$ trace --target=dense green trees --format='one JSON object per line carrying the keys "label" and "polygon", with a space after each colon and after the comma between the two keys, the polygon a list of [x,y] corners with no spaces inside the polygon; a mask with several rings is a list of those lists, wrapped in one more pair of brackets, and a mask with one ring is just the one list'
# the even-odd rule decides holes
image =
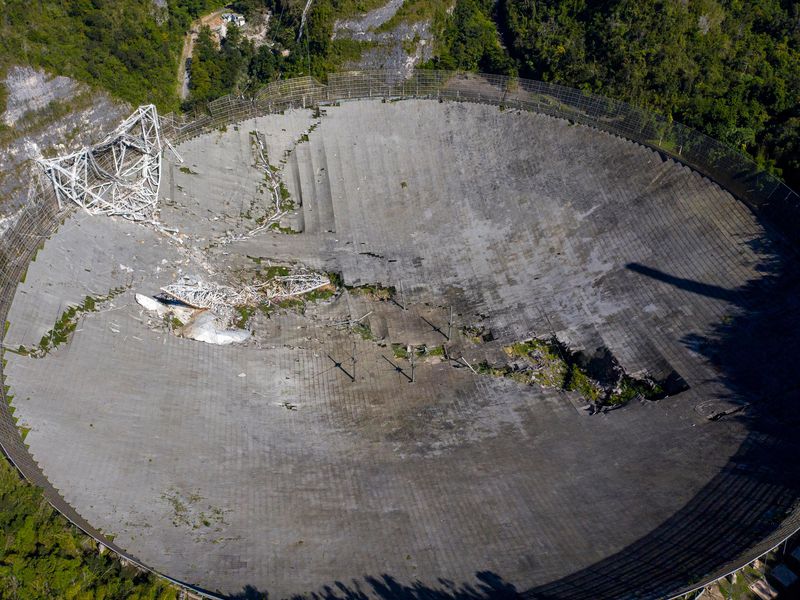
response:
{"label": "dense green trees", "polygon": [[[457,0],[455,9],[442,28],[437,57],[430,66],[509,74],[516,70],[521,76],[564,84],[625,101],[667,116],[751,154],[757,161],[781,175],[796,188],[800,183],[800,3],[777,0],[630,0],[499,0],[496,4],[482,0]],[[494,24],[502,35],[503,45],[495,42]]]}
{"label": "dense green trees", "polygon": [[775,0],[608,0],[594,4],[585,0],[500,0],[496,19],[521,75],[578,87],[623,100],[664,114],[747,152],[767,166],[774,165],[796,186],[800,183],[798,144],[800,125],[800,3]]}
{"label": "dense green trees", "polygon": [[107,553],[102,555],[97,552],[92,541],[80,533],[49,506],[38,489],[20,480],[17,474],[5,460],[0,460],[0,531],[2,535],[2,547],[0,551],[0,599],[18,600],[56,598],[90,600],[121,598],[132,600],[176,600],[178,591],[150,575],[129,567],[124,567]]}
{"label": "dense green trees", "polygon": [[[750,154],[767,167],[774,167],[797,188],[800,181],[800,4],[784,0],[635,0],[456,0],[452,14],[436,9],[437,57],[429,66],[519,75],[573,86],[623,100],[679,120]],[[132,103],[155,102],[162,111],[176,109],[177,60],[184,34],[194,17],[224,4],[224,0],[168,0],[165,9],[141,0],[73,0],[69,2],[6,0],[0,23],[0,71],[12,64],[30,64],[101,86]],[[192,62],[192,106],[231,92],[248,90],[279,77],[311,74],[321,78],[364,49],[358,42],[330,39],[336,18],[377,7],[384,0],[314,0],[301,39],[297,40],[304,0],[237,0],[232,6],[251,17],[264,8],[272,12],[270,35],[275,44],[256,49],[236,31],[217,48],[204,33]],[[407,0],[408,11],[419,13],[418,0]]]}
{"label": "dense green trees", "polygon": [[[219,50],[208,27],[203,27],[198,36],[193,55],[190,70],[190,87],[192,102],[202,104],[236,90],[250,63],[256,55],[251,42],[244,38],[236,25],[230,24],[227,28],[227,36],[221,40]],[[264,70],[264,75],[269,78],[274,73]]]}
{"label": "dense green trees", "polygon": [[192,18],[214,6],[222,5],[221,0],[169,0],[166,7],[160,8],[153,2],[137,0],[73,0],[66,2],[47,0],[32,2],[25,0],[5,0],[0,21],[0,73],[15,64],[32,65],[108,89],[115,95],[134,104],[153,102],[163,111],[175,109],[178,105],[176,90],[177,60],[185,32]]}
{"label": "dense green trees", "polygon": [[438,55],[430,65],[438,68],[450,70],[456,69],[505,74],[515,74],[516,66],[502,46],[496,26],[491,17],[491,13],[495,3],[491,0],[460,0],[456,3],[451,17],[446,19],[444,27],[440,27],[439,36]]}
{"label": "dense green trees", "polygon": [[245,92],[276,79],[310,74],[324,80],[327,73],[337,69],[345,60],[358,58],[363,47],[361,43],[346,39],[332,40],[333,28],[337,18],[381,5],[384,0],[315,0],[308,13],[303,33],[299,35],[302,11],[306,0],[239,0],[230,6],[252,20],[260,11],[269,10],[271,14],[270,37],[272,43],[256,48],[233,27],[228,27],[228,36],[216,47],[209,31],[202,32],[192,59],[190,84],[191,100],[185,104],[186,108],[194,107],[231,92]]}

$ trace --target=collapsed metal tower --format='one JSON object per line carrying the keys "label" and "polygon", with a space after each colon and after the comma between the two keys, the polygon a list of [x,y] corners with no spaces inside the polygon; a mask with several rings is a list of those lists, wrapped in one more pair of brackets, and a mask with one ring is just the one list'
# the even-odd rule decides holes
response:
{"label": "collapsed metal tower", "polygon": [[157,204],[161,173],[162,152],[165,145],[174,151],[168,141],[161,137],[158,113],[153,104],[140,107],[100,143],[63,156],[50,159],[40,158],[36,160],[54,186],[60,209],[67,202],[73,202],[93,215],[119,216],[135,221],[152,221]]}
{"label": "collapsed metal tower", "polygon": [[209,309],[220,317],[227,318],[233,314],[235,308],[241,306],[254,306],[264,303],[268,305],[273,301],[300,296],[320,288],[330,285],[330,277],[303,268],[295,272],[261,281],[238,288],[200,280],[190,277],[184,277],[180,281],[161,288],[161,291],[169,297],[193,308],[200,309]]}

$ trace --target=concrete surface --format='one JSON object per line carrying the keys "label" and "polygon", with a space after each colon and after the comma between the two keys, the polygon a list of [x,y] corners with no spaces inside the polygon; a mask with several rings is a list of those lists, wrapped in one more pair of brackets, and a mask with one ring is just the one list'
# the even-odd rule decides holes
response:
{"label": "concrete surface", "polygon": [[[537,597],[656,597],[713,571],[763,540],[795,506],[798,496],[797,449],[791,371],[780,357],[796,351],[796,281],[784,268],[792,254],[743,206],[713,183],[641,146],[557,119],[478,105],[416,101],[390,103],[360,101],[327,108],[319,118],[306,111],[274,115],[199,137],[178,147],[193,175],[171,166],[164,171],[162,220],[180,229],[181,243],[131,224],[76,215],[65,223],[39,253],[11,307],[9,339],[24,345],[51,327],[64,305],[118,285],[130,286],[108,306],[84,316],[70,341],[40,360],[7,353],[7,378],[32,454],[75,509],[140,559],[172,577],[232,595],[264,591],[277,598],[314,593],[326,597],[432,598]],[[191,269],[214,279],[252,277],[265,261],[297,262],[342,273],[348,285],[378,283],[397,288],[394,303],[347,291],[328,302],[252,318],[253,339],[240,347],[215,347],[176,337],[142,313],[133,298]],[[534,335],[556,334],[575,348],[608,347],[630,373],[662,376],[675,370],[691,387],[675,397],[592,416],[580,410],[577,395],[474,374],[458,362],[419,361],[411,384],[409,362],[395,359],[389,344],[442,344],[451,306],[455,316],[450,348],[471,361],[501,357],[501,346]],[[232,244],[217,243],[227,230],[247,230],[241,207],[260,196],[248,138],[251,127],[261,132],[298,206],[299,235],[270,232]],[[496,341],[474,345],[457,331],[476,324],[493,332]],[[376,340],[363,339],[341,322],[366,315]],[[714,421],[707,418],[744,406],[749,409]]]}

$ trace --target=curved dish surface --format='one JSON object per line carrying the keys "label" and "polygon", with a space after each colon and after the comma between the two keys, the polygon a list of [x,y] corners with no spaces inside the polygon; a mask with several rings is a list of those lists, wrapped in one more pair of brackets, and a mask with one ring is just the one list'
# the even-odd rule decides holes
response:
{"label": "curved dish surface", "polygon": [[[797,444],[790,435],[790,355],[797,328],[792,303],[797,287],[785,265],[792,253],[748,209],[715,183],[643,146],[565,120],[484,105],[416,100],[395,102],[365,101],[259,117],[191,139],[177,147],[186,164],[168,164],[161,185],[161,221],[186,236],[182,247],[155,231],[123,221],[74,214],[48,239],[20,285],[8,316],[7,347],[34,346],[70,304],[125,288],[98,311],[85,313],[71,340],[40,359],[7,354],[5,374],[33,456],[70,505],[144,563],[179,580],[231,594],[250,586],[280,598],[337,584],[374,596],[471,585],[483,595],[514,591],[540,597],[610,597],[633,589],[645,596],[673,592],[753,548],[792,510],[798,496]],[[350,290],[328,302],[253,317],[254,338],[241,347],[216,347],[177,337],[152,322],[134,301],[134,292],[153,294],[182,275],[211,267],[205,277],[250,271],[269,261],[302,264],[343,275],[344,284],[392,286],[392,303]],[[588,415],[578,394],[474,373],[466,366],[500,359],[503,347],[525,339],[553,336],[580,351],[609,350],[628,374],[683,378],[689,389],[656,402],[635,402],[606,414]],[[273,231],[237,241],[229,233],[245,231],[262,198],[263,173],[253,159],[253,135],[259,135],[297,205],[297,236]],[[410,365],[394,357],[392,344],[435,347],[449,341],[464,361],[421,361],[409,382]],[[369,337],[340,324],[368,313]],[[481,344],[468,339],[475,327],[492,334]]]}

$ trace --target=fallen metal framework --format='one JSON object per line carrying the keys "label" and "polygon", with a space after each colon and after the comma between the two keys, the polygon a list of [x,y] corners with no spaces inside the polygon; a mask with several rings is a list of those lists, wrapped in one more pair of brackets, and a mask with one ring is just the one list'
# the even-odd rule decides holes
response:
{"label": "fallen metal framework", "polygon": [[299,296],[331,284],[327,276],[305,269],[284,276],[276,276],[264,281],[245,286],[239,289],[233,287],[186,277],[177,282],[161,288],[162,292],[173,299],[196,309],[208,309],[224,319],[233,316],[236,307],[263,304],[269,305],[273,301]]}
{"label": "fallen metal framework", "polygon": [[281,180],[269,162],[265,152],[266,147],[263,133],[252,132],[251,136],[254,140],[254,146],[257,151],[256,162],[264,169],[266,184],[269,190],[273,205],[269,208],[270,213],[258,220],[258,225],[242,234],[228,234],[217,242],[223,245],[244,240],[252,237],[269,229],[275,224],[279,224],[281,220],[288,212],[283,202],[281,190]]}
{"label": "fallen metal framework", "polygon": [[165,146],[175,152],[167,140],[161,136],[159,117],[155,105],[141,106],[102,142],[67,155],[50,159],[40,157],[37,161],[54,186],[59,205],[62,209],[66,202],[73,202],[93,215],[121,216],[134,221],[152,221],[157,204],[161,173],[162,152]]}

